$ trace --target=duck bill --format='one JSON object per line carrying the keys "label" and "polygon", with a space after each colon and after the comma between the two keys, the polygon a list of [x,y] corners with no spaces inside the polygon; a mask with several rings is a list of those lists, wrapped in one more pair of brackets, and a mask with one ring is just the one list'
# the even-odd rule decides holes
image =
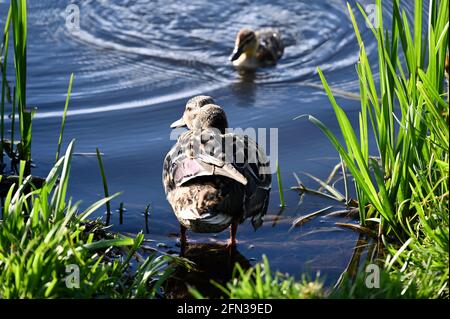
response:
{"label": "duck bill", "polygon": [[176,128],[185,127],[186,125],[186,124],[183,119],[184,118],[180,118],[180,119],[174,122],[170,125],[170,128]]}
{"label": "duck bill", "polygon": [[242,53],[242,49],[238,47],[235,47],[235,48],[232,53],[230,57],[229,58],[230,61],[234,61],[238,59]]}

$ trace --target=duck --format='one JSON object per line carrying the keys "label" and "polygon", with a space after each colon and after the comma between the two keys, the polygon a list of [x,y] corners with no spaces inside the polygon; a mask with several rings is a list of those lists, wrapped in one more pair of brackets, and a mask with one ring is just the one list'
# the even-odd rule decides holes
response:
{"label": "duck", "polygon": [[229,59],[236,68],[255,69],[260,67],[275,66],[284,53],[284,47],[280,32],[277,29],[267,28],[255,31],[245,28],[239,31],[236,37],[235,46],[233,51]]}
{"label": "duck", "polygon": [[186,104],[183,116],[178,120],[171,124],[172,129],[187,127],[167,154],[164,160],[162,177],[166,197],[180,225],[180,241],[182,247],[186,245],[186,230],[201,233],[218,233],[230,227],[230,236],[227,247],[236,247],[236,236],[238,225],[250,218],[255,231],[262,223],[262,218],[267,211],[271,186],[271,174],[269,170],[270,163],[263,149],[253,140],[245,135],[228,132],[228,121],[223,108],[216,104],[212,97],[202,95],[191,98]]}

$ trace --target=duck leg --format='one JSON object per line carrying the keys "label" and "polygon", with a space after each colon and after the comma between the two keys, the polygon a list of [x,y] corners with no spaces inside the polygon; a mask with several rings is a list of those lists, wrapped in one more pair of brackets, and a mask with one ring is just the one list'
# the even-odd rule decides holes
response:
{"label": "duck leg", "polygon": [[236,236],[238,225],[237,223],[232,223],[230,227],[230,239],[228,245],[228,247],[235,247],[236,245]]}

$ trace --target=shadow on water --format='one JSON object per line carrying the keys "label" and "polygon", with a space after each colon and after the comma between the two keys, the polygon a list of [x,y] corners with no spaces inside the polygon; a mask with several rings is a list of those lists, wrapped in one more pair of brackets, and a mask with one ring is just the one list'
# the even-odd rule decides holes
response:
{"label": "shadow on water", "polygon": [[244,269],[250,268],[251,264],[237,249],[230,250],[224,245],[213,243],[188,243],[184,252],[184,257],[195,264],[193,269],[187,269],[184,265],[176,266],[173,274],[167,281],[165,287],[165,293],[168,298],[192,298],[187,288],[190,286],[195,287],[201,294],[210,298],[216,298],[223,297],[224,293],[216,287],[211,284],[211,280],[224,286],[232,277],[234,267],[237,262]]}

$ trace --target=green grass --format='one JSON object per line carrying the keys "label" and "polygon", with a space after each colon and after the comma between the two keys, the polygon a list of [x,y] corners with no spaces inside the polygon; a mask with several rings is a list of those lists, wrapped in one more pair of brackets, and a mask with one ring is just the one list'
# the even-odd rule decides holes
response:
{"label": "green grass", "polygon": [[[419,295],[420,290],[417,290],[415,285],[405,291],[404,280],[400,274],[394,274],[384,270],[381,270],[379,279],[380,283],[380,288],[371,288],[366,285],[367,276],[364,271],[358,272],[356,277],[352,277],[345,273],[341,284],[335,288],[326,288],[323,281],[318,275],[312,281],[308,276],[302,275],[300,280],[296,280],[292,276],[271,271],[268,259],[263,255],[263,262],[245,271],[237,264],[233,275],[233,279],[224,286],[213,282],[212,284],[219,288],[224,294],[225,298],[236,299],[352,299],[381,299],[414,298],[427,297],[429,296]],[[198,299],[206,298],[194,287],[190,287],[189,290],[192,296]]]}
{"label": "green grass", "polygon": [[[42,188],[25,191],[31,180],[20,175],[21,184],[11,188],[5,200],[4,217],[0,222],[0,298],[83,298],[98,297],[121,298],[153,298],[159,293],[160,285],[171,272],[168,262],[173,259],[169,257],[152,255],[139,263],[137,271],[130,272],[130,259],[139,256],[137,252],[144,238],[141,233],[134,238],[107,233],[100,222],[87,221],[93,212],[117,195],[100,200],[83,211],[79,211],[79,202],[74,202],[72,198],[67,198],[67,186],[70,174],[70,165],[73,146],[73,141],[69,146],[64,156],[60,158],[47,177]],[[79,267],[79,288],[70,288],[66,287],[67,269],[71,264]],[[24,173],[24,161],[20,171]]]}
{"label": "green grass", "polygon": [[339,287],[328,292],[325,298],[332,299],[415,299],[420,298],[415,289],[409,289],[405,291],[403,278],[399,275],[390,273],[384,270],[382,270],[379,277],[380,283],[380,288],[369,288],[366,284],[366,273],[363,271],[358,272],[356,278],[344,278],[342,283]]}
{"label": "green grass", "polygon": [[[270,269],[269,262],[266,256],[263,256],[263,263],[244,271],[237,263],[234,271],[233,278],[225,287],[217,283],[212,283],[217,287],[230,299],[313,299],[324,297],[323,285],[319,278],[313,281],[308,280],[304,275],[301,281],[296,281],[293,277],[276,272],[272,273]],[[200,299],[204,298],[194,287],[190,287],[190,291],[193,296]]]}
{"label": "green grass", "polygon": [[[396,273],[404,279],[405,288],[414,283],[419,289],[418,295],[429,297],[448,297],[448,189],[449,131],[448,120],[449,102],[444,97],[444,64],[448,43],[448,1],[432,1],[429,10],[429,18],[426,34],[421,34],[424,21],[422,0],[415,0],[414,27],[409,26],[405,13],[400,11],[399,0],[394,0],[392,28],[389,33],[383,27],[382,18],[378,29],[372,27],[373,35],[378,45],[378,67],[380,79],[377,84],[373,75],[374,67],[370,65],[352,8],[348,7],[360,49],[357,71],[360,83],[361,109],[359,115],[359,127],[354,128],[343,110],[336,101],[323,73],[319,70],[319,74],[338,121],[344,144],[340,143],[338,137],[316,118],[309,116],[310,120],[322,130],[336,149],[354,178],[360,215],[360,225],[373,228],[390,253],[385,268]],[[369,130],[373,133],[377,147],[377,161],[369,154]],[[382,17],[382,1],[377,0],[378,16]],[[401,53],[405,56],[405,64],[400,59]],[[360,12],[365,15],[364,11],[360,6]]]}
{"label": "green grass", "polygon": [[[416,21],[414,33],[419,35],[414,43],[406,26],[396,28],[390,42],[381,29],[374,29],[374,34],[379,46],[380,89],[376,89],[372,73],[352,10],[349,8],[360,45],[360,61],[357,67],[360,80],[361,98],[361,111],[359,115],[359,132],[355,132],[342,108],[337,104],[323,74],[318,70],[333,107],[345,141],[345,145],[340,144],[336,136],[317,119],[309,117],[327,136],[336,148],[355,179],[361,214],[360,219],[363,226],[368,218],[378,218],[383,235],[392,235],[403,242],[412,233],[411,224],[419,220],[412,200],[415,187],[426,188],[423,172],[433,172],[432,180],[437,182],[448,177],[448,171],[445,167],[448,159],[448,131],[447,118],[441,114],[448,112],[448,102],[442,100],[444,75],[443,66],[447,44],[448,23],[444,19],[448,14],[448,3],[441,1],[439,11],[434,1],[430,10],[440,14],[430,21],[428,41],[421,49],[421,19],[422,1],[416,0]],[[380,163],[370,158],[368,138],[369,120],[376,140]],[[397,38],[401,38],[408,66],[406,72],[402,67],[397,52]],[[397,1],[394,1],[394,25],[406,24],[406,17],[403,21],[397,9]],[[421,64],[422,58],[421,54],[430,50],[429,61],[426,67]],[[402,113],[398,119],[394,113],[394,104]],[[449,191],[444,188],[439,190],[442,196]],[[419,50],[411,50],[420,46]]]}

